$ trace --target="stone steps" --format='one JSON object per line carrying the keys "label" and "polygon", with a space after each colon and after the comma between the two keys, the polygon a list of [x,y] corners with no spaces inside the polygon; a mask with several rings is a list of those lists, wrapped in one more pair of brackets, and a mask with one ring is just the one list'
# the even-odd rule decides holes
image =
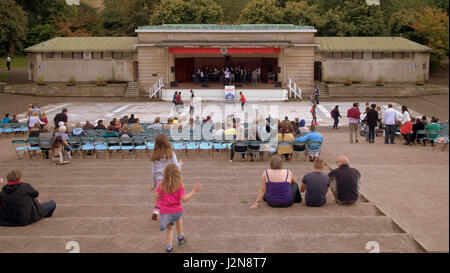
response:
{"label": "stone steps", "polygon": [[[270,208],[263,202],[257,210],[248,209],[256,197],[263,171],[268,167],[268,162],[239,162],[229,163],[225,157],[211,159],[208,155],[186,159],[178,155],[184,162],[182,175],[187,191],[191,190],[195,183],[201,183],[203,187],[188,203],[184,204],[185,212],[183,216],[184,228],[190,240],[186,246],[174,248],[176,252],[368,252],[365,246],[368,241],[378,241],[382,252],[422,252],[423,250],[410,235],[405,233],[388,217],[362,196],[357,204],[350,206],[341,206],[335,203],[330,191],[327,195],[327,204],[319,208],[306,207],[304,201],[289,208]],[[13,160],[0,163],[0,172],[5,173],[12,168],[19,168],[24,175],[22,180],[31,183],[40,193],[40,201],[56,200],[57,208],[52,218],[44,219],[26,227],[0,227],[0,252],[67,252],[65,245],[67,241],[78,241],[82,252],[163,252],[165,234],[159,231],[159,222],[149,220],[155,202],[154,192],[150,191],[151,179],[151,161],[147,159],[74,159],[70,165],[57,167],[48,161],[36,158],[32,160]],[[312,163],[300,160],[283,164],[293,171],[299,182],[304,174],[312,170]]]}
{"label": "stone steps", "polygon": [[127,97],[139,97],[140,88],[139,86],[139,82],[129,82],[124,96]]}
{"label": "stone steps", "polygon": [[[281,234],[274,232],[269,235],[265,234],[258,235],[214,234],[203,235],[196,232],[186,232],[188,242],[183,246],[174,246],[174,253],[265,253],[269,252],[286,253],[367,253],[366,244],[371,241],[378,242],[381,252],[388,253],[412,253],[421,252],[421,248],[410,235],[402,233],[383,233],[373,234],[345,233],[317,234],[311,233]],[[0,235],[0,252],[4,253],[13,252],[43,253],[68,252],[65,248],[68,241],[75,241],[79,243],[81,253],[116,253],[120,252],[131,253],[164,252],[164,233],[159,232],[150,232],[146,235],[118,235],[106,236],[78,235],[56,236],[6,236]]]}

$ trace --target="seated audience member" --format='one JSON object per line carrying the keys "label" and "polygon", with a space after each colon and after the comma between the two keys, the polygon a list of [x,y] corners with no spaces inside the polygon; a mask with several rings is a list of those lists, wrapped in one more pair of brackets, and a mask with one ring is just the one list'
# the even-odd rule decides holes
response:
{"label": "seated audience member", "polygon": [[[427,134],[427,138],[434,138],[438,137],[438,134],[429,134],[431,130],[432,131],[438,131],[440,130],[440,126],[438,123],[438,121],[439,119],[433,116],[431,119],[431,123],[427,124],[425,127],[425,129]],[[434,142],[433,140],[429,140],[432,146],[434,146]]]}
{"label": "seated audience member", "polygon": [[215,140],[223,140],[224,132],[223,128],[222,127],[222,123],[220,122],[216,122],[214,126],[212,134],[212,138]]}
{"label": "seated audience member", "polygon": [[306,191],[305,196],[305,202],[306,206],[319,207],[325,205],[326,201],[326,194],[330,185],[330,180],[328,176],[323,173],[324,167],[324,161],[318,157],[314,163],[314,171],[309,173],[305,174],[302,180],[301,193]]}
{"label": "seated audience member", "polygon": [[107,129],[108,130],[106,134],[105,132],[105,137],[116,137],[118,136],[116,130],[115,132],[115,127],[113,125],[109,125]]}
{"label": "seated audience member", "polygon": [[361,176],[359,170],[349,167],[349,161],[348,157],[344,156],[340,156],[336,162],[337,168],[331,171],[328,175],[330,178],[330,187],[335,199],[337,204],[353,204],[358,200],[359,194],[360,180]]}
{"label": "seated audience member", "polygon": [[[42,132],[39,135],[39,140],[49,140],[51,141],[53,137],[52,133],[49,132],[49,128],[48,125],[42,128]],[[51,146],[45,146],[47,147],[41,146],[40,147],[41,149],[44,154],[44,157],[47,159],[49,159],[49,151],[51,148]]]}
{"label": "seated audience member", "polygon": [[428,120],[426,116],[422,116],[422,122],[424,125],[425,126],[428,124]]}
{"label": "seated audience member", "polygon": [[154,123],[147,127],[147,129],[151,129],[161,131],[163,129],[163,125],[161,124],[160,119],[159,117],[156,117],[154,121]]}
{"label": "seated audience member", "polygon": [[423,134],[418,134],[416,133],[420,130],[425,130],[425,127],[423,123],[422,122],[421,118],[414,118],[413,117],[412,122],[416,121],[415,122],[413,125],[413,132],[411,136],[411,142],[414,143],[420,144],[420,140],[417,139],[423,138],[422,139],[424,147],[426,144],[426,140],[424,139],[425,135]]}
{"label": "seated audience member", "polygon": [[[277,136],[278,142],[293,142],[294,138],[293,134],[289,132],[288,124],[286,123],[282,124],[281,129],[281,133],[277,133],[279,134]],[[278,144],[277,147],[277,151],[278,155],[283,156],[284,156],[286,160],[289,160],[290,156],[293,152],[293,149],[291,145],[282,145]]]}
{"label": "seated audience member", "polygon": [[39,112],[39,116],[43,115],[42,114],[42,112],[38,106],[37,103],[33,103],[32,106],[31,114],[32,114],[36,111],[37,112]]}
{"label": "seated audience member", "polygon": [[48,123],[48,118],[46,114],[46,112],[42,112],[41,117],[40,115],[40,119],[46,126]]}
{"label": "seated audience member", "polygon": [[[305,135],[295,139],[296,141],[305,142],[317,141],[318,142],[323,143],[323,136],[319,133],[316,131],[316,127],[314,124],[310,126],[311,128],[311,132]],[[315,160],[314,159],[318,157],[318,153],[314,152],[316,153],[309,154],[309,157],[311,162]],[[319,146],[311,146],[311,145],[308,147],[315,149],[317,149],[321,147]]]}
{"label": "seated audience member", "polygon": [[3,124],[10,123],[11,121],[11,119],[9,117],[9,113],[6,113],[5,116],[2,121]]}
{"label": "seated audience member", "polygon": [[66,131],[67,130],[65,126],[60,126],[58,129],[58,133],[57,131],[54,135],[55,139],[59,136],[60,136],[63,142],[67,145],[67,141],[69,140],[68,134],[67,136]]}
{"label": "seated audience member", "polygon": [[95,129],[95,126],[94,125],[89,122],[91,121],[86,120],[86,122],[84,126],[81,128],[86,131],[87,130],[91,130]]}
{"label": "seated audience member", "polygon": [[306,121],[303,119],[302,119],[299,124],[299,127],[300,135],[304,135],[310,132],[309,131],[309,130],[307,126],[306,125]]}
{"label": "seated audience member", "polygon": [[69,163],[70,163],[71,157],[70,159],[70,155],[65,149],[65,145],[68,145],[62,140],[61,136],[57,136],[54,141],[52,145],[52,155],[53,153],[52,161],[55,161],[57,165],[63,165]]}
{"label": "seated audience member", "polygon": [[127,124],[124,124],[121,129],[121,131],[118,135],[119,138],[132,138],[133,136],[133,135],[130,131]]}
{"label": "seated audience member", "polygon": [[95,126],[94,129],[97,129],[95,130],[99,129],[103,130],[107,129],[105,125],[103,124],[103,120],[98,120],[96,128]]}
{"label": "seated audience member", "polygon": [[293,172],[288,169],[283,169],[282,164],[282,160],[280,156],[274,155],[271,160],[270,165],[270,169],[267,169],[262,175],[262,182],[259,188],[256,200],[250,208],[255,209],[258,207],[262,199],[267,202],[268,205],[272,207],[288,207],[295,203],[300,203],[302,200],[299,190],[296,178]]}
{"label": "seated audience member", "polygon": [[38,123],[42,125],[45,125],[45,123],[40,120],[39,116],[39,112],[36,111],[35,110],[29,119],[29,129],[32,130],[32,129],[36,123]]}
{"label": "seated audience member", "polygon": [[82,128],[81,123],[76,123],[75,127],[72,131],[72,135],[75,136],[79,137],[83,137],[87,136],[87,135]]}
{"label": "seated audience member", "polygon": [[137,122],[138,122],[136,118],[135,119],[134,114],[131,114],[130,119],[129,117],[128,121],[129,124],[133,124]]}
{"label": "seated audience member", "polygon": [[173,119],[172,118],[168,118],[167,121],[167,123],[165,124],[163,124],[162,129],[165,130],[170,130],[173,122]]}
{"label": "seated audience member", "polygon": [[37,121],[32,128],[32,129],[29,130],[29,137],[39,137],[39,135],[41,131],[41,127],[39,123]]}
{"label": "seated audience member", "polygon": [[56,203],[52,200],[42,204],[38,198],[40,193],[29,184],[21,181],[22,173],[18,170],[13,170],[7,174],[7,179],[8,183],[3,187],[0,193],[0,226],[24,226],[39,220],[44,217],[51,217],[56,207]]}
{"label": "seated audience member", "polygon": [[129,120],[128,115],[125,115],[125,116],[119,119],[119,121],[123,127],[124,124],[128,124],[128,118]]}
{"label": "seated audience member", "polygon": [[211,116],[210,115],[206,115],[208,116],[204,119],[203,118],[203,123],[212,122]]}
{"label": "seated audience member", "polygon": [[19,120],[18,120],[16,115],[14,114],[10,122],[13,123],[19,123]]}
{"label": "seated audience member", "polygon": [[294,130],[294,136],[297,137],[300,135],[300,121],[298,117],[297,118],[296,116],[295,121],[292,122],[292,123]]}
{"label": "seated audience member", "polygon": [[195,122],[194,120],[195,125],[201,125],[202,123],[202,121],[201,121],[199,116],[196,116]]}
{"label": "seated audience member", "polygon": [[117,128],[116,127],[116,121],[114,118],[111,122],[110,120],[110,123],[108,127],[108,128],[112,126],[113,127],[113,131],[117,132],[117,133],[121,130]]}
{"label": "seated audience member", "polygon": [[140,123],[140,119],[138,118],[135,123],[134,123],[129,127],[129,131],[133,133],[139,133],[144,131],[142,125]]}
{"label": "seated audience member", "polygon": [[120,121],[116,118],[114,118],[110,124],[114,125],[115,129],[116,132],[120,132],[121,126],[121,125]]}

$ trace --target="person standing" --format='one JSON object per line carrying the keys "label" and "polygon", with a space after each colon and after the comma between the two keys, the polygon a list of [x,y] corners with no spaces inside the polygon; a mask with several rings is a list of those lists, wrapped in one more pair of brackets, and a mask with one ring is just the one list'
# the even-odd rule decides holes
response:
{"label": "person standing", "polygon": [[360,116],[361,114],[358,107],[358,103],[353,103],[353,107],[348,110],[347,112],[347,116],[349,120],[350,143],[353,143],[353,136],[354,134],[355,142],[358,143],[358,126],[360,122]]}
{"label": "person standing", "polygon": [[252,87],[255,86],[257,86],[258,76],[257,70],[256,69],[251,72],[251,76],[252,82],[251,80]]}
{"label": "person standing", "polygon": [[10,56],[7,56],[6,60],[6,64],[8,71],[11,71],[10,66],[11,68],[11,60]]}
{"label": "person standing", "polygon": [[317,121],[316,110],[316,104],[313,104],[313,105],[310,111],[312,115],[312,120],[311,125],[318,125]]}
{"label": "person standing", "polygon": [[68,114],[68,109],[64,108],[61,113],[58,113],[54,118],[55,130],[59,128],[61,126],[60,123],[62,121],[67,128],[68,119],[67,112]]}
{"label": "person standing", "polygon": [[190,105],[190,114],[192,117],[194,113],[195,103],[195,97],[191,89]]}
{"label": "person standing", "polygon": [[339,111],[339,107],[337,104],[334,109],[331,111],[331,115],[334,121],[333,128],[334,129],[338,129],[339,119],[340,118],[342,118]]}
{"label": "person standing", "polygon": [[240,96],[241,106],[242,111],[244,111],[244,106],[246,102],[246,99],[242,92],[240,92]]}
{"label": "person standing", "polygon": [[374,143],[375,135],[375,127],[377,126],[378,118],[378,113],[376,109],[376,104],[371,104],[371,108],[367,111],[366,118],[367,126],[369,127],[369,131],[368,136],[369,143]]}
{"label": "person standing", "polygon": [[314,94],[314,99],[316,104],[319,104],[319,100],[320,92],[319,88],[316,86],[315,85]]}
{"label": "person standing", "polygon": [[385,111],[383,117],[383,122],[385,129],[385,144],[389,144],[389,140],[391,144],[394,144],[394,138],[395,134],[396,126],[398,122],[398,112],[394,109],[392,108],[392,104],[388,104],[388,110]]}

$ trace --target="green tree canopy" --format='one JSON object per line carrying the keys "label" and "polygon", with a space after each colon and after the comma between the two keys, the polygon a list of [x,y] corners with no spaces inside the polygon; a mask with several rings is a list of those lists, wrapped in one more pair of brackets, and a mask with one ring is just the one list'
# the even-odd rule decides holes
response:
{"label": "green tree canopy", "polygon": [[284,14],[283,9],[277,6],[277,0],[252,0],[242,11],[239,19],[239,23],[246,24],[278,24],[283,23],[284,18]]}
{"label": "green tree canopy", "polygon": [[215,24],[223,22],[223,15],[222,8],[217,3],[212,0],[162,0],[151,19],[151,24],[155,25],[168,24]]}
{"label": "green tree canopy", "polygon": [[322,18],[320,16],[317,9],[317,5],[309,5],[306,1],[290,2],[285,3],[284,16],[284,23],[288,23],[292,24],[303,25],[315,26],[317,28]]}
{"label": "green tree canopy", "polygon": [[8,42],[9,54],[15,54],[15,50],[22,47],[26,39],[26,34],[28,30],[27,23],[28,25],[27,17],[26,13],[21,6],[16,4],[14,0],[0,0],[0,43]]}

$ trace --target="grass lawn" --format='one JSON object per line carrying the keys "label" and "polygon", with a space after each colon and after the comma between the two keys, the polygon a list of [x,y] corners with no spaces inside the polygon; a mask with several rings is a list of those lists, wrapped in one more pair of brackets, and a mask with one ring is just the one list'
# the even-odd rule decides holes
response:
{"label": "grass lawn", "polygon": [[[26,67],[28,66],[28,63],[27,56],[15,56],[11,57],[11,68],[15,68]],[[4,65],[6,65],[6,60],[5,63]]]}

